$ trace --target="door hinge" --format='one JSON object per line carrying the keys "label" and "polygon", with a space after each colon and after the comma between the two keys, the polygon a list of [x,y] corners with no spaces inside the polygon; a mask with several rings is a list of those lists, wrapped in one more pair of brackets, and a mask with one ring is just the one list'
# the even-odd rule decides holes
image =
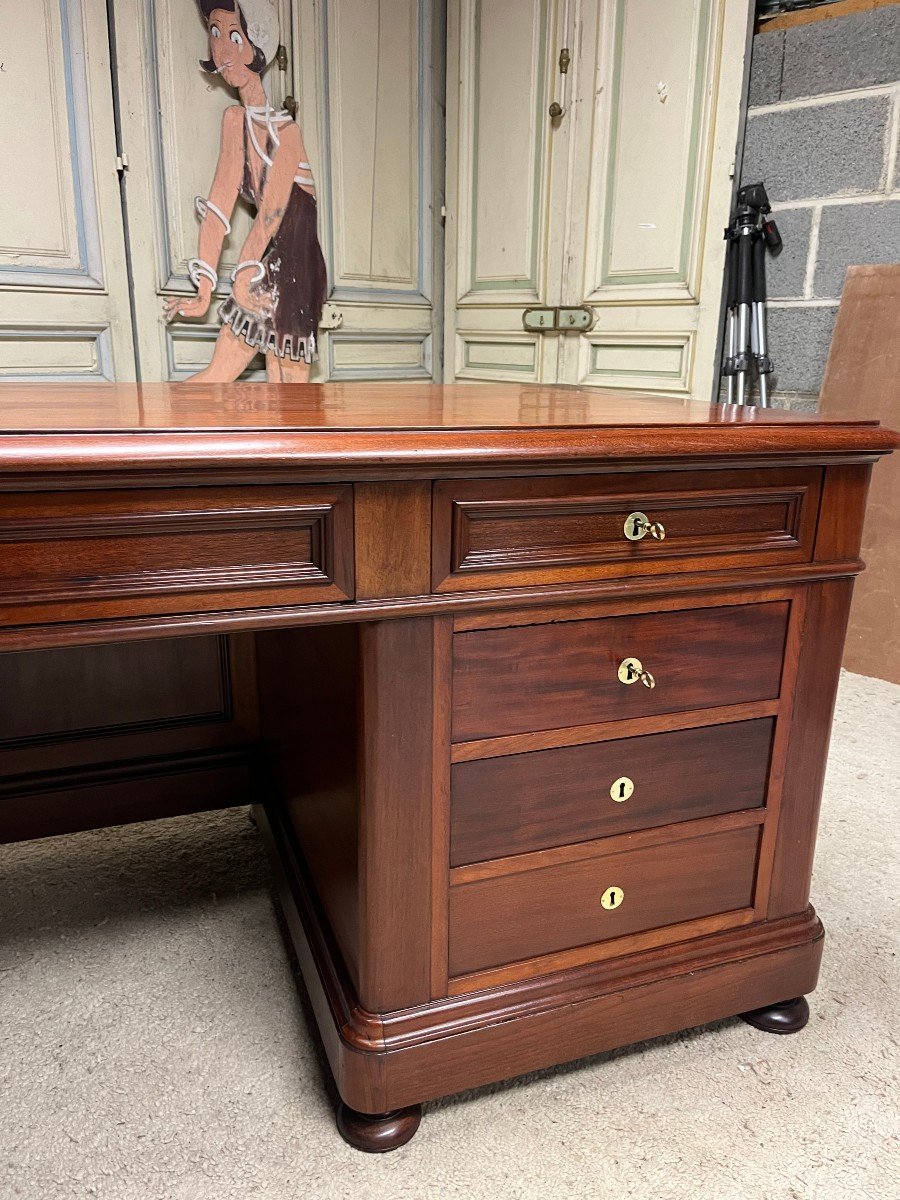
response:
{"label": "door hinge", "polygon": [[567,74],[568,72],[571,60],[570,50],[567,48],[562,48],[559,57],[559,70],[561,74]]}
{"label": "door hinge", "polygon": [[286,71],[288,67],[288,53],[286,48],[283,44],[279,44],[276,51],[275,60],[279,69],[282,71]]}
{"label": "door hinge", "polygon": [[115,163],[117,172],[120,174],[124,173],[129,167],[128,156],[124,152],[116,156]]}

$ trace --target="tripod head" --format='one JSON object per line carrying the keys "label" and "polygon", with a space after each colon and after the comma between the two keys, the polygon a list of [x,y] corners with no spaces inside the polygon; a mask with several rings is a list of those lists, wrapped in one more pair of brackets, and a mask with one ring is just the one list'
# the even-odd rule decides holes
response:
{"label": "tripod head", "polygon": [[771,208],[764,184],[760,183],[746,185],[740,188],[737,195],[737,209],[740,214],[745,209],[748,215],[770,214]]}
{"label": "tripod head", "polygon": [[761,182],[741,187],[738,192],[736,208],[730,228],[732,236],[738,235],[741,228],[751,228],[758,230],[765,242],[766,246],[773,255],[777,255],[782,250],[782,240],[776,223],[768,218],[772,208],[764,184]]}

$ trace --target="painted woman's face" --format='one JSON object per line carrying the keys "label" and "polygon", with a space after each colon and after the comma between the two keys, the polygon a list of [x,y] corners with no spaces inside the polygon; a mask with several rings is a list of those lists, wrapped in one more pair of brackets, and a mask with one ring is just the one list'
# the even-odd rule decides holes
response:
{"label": "painted woman's face", "polygon": [[249,65],[253,62],[255,50],[243,30],[237,13],[215,8],[211,13],[208,20],[209,38],[212,58],[221,75],[229,86],[237,88],[247,83],[252,75]]}

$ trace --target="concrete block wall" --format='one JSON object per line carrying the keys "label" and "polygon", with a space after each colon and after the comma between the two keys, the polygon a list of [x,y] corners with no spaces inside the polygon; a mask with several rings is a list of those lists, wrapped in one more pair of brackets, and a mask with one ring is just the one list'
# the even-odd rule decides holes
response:
{"label": "concrete block wall", "polygon": [[765,181],[785,248],[778,258],[768,257],[769,325],[777,402],[789,407],[814,408],[826,361],[846,269],[851,264],[900,262],[900,2],[837,15],[846,5],[834,4],[834,17],[767,32],[764,26],[753,39],[748,115],[741,180],[745,183]]}

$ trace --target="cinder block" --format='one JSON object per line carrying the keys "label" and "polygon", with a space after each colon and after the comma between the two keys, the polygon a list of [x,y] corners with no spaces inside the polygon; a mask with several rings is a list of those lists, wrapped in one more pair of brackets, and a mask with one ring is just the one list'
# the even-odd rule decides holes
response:
{"label": "cinder block", "polygon": [[766,255],[767,294],[773,298],[803,298],[812,220],[812,209],[796,209],[777,212],[773,215],[783,239],[783,248],[778,256]]}
{"label": "cinder block", "polygon": [[857,13],[841,18],[796,26],[785,31],[783,72],[781,83],[781,100],[787,100],[890,83],[900,80],[900,7],[892,5]]}
{"label": "cinder block", "polygon": [[781,90],[782,62],[784,50],[784,31],[780,30],[771,33],[761,32],[752,39],[752,54],[749,84],[748,104],[752,106],[773,104],[779,101]]}
{"label": "cinder block", "polygon": [[824,298],[840,298],[848,265],[893,263],[900,262],[900,199],[878,203],[828,206],[822,210],[817,258],[814,279],[814,296]]}
{"label": "cinder block", "polygon": [[745,142],[742,181],[748,183],[764,180],[771,200],[778,201],[872,192],[879,186],[884,166],[884,144],[890,104],[888,96],[875,96],[749,115]]}
{"label": "cinder block", "polygon": [[772,407],[795,412],[808,412],[815,413],[818,409],[818,396],[808,396],[792,394],[785,394],[780,396],[775,396],[772,401]]}
{"label": "cinder block", "polygon": [[770,353],[774,361],[774,389],[780,393],[802,393],[808,395],[818,395],[833,333],[837,310],[837,305],[825,307],[768,308],[768,325]]}

